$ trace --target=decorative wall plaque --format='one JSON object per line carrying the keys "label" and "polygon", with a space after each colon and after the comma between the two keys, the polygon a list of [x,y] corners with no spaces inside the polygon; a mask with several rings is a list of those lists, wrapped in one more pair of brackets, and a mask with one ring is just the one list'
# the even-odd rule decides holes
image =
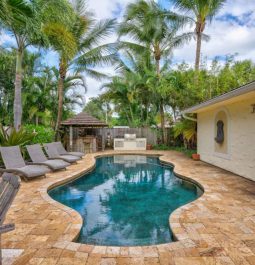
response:
{"label": "decorative wall plaque", "polygon": [[215,141],[220,144],[222,144],[224,141],[224,122],[221,120],[220,119],[217,123],[217,134],[215,138]]}

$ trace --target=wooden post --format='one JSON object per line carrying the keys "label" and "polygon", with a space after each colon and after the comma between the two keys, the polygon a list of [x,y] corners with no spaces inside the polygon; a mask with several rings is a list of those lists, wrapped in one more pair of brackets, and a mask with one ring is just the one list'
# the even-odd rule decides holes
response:
{"label": "wooden post", "polygon": [[100,132],[102,136],[102,151],[106,150],[105,149],[105,128],[101,128],[100,131]]}
{"label": "wooden post", "polygon": [[69,139],[70,151],[73,151],[73,128],[74,127],[70,126],[69,131]]}

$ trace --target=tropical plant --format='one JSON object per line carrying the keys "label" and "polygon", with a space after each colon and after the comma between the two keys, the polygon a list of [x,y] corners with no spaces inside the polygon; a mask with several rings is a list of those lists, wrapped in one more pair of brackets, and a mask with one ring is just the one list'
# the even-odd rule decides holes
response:
{"label": "tropical plant", "polygon": [[90,100],[85,106],[83,110],[83,111],[88,113],[94,117],[109,124],[111,123],[112,113],[111,107],[109,103],[110,102],[107,102],[105,98],[101,96],[93,98],[90,99]]}
{"label": "tropical plant", "polygon": [[34,136],[31,142],[35,144],[38,143],[40,144],[52,142],[54,139],[54,132],[53,128],[40,125],[27,124],[29,125],[25,125],[24,128],[28,134],[34,134]]}
{"label": "tropical plant", "polygon": [[10,128],[9,126],[6,130],[1,124],[0,126],[0,146],[17,146],[15,145],[23,146],[27,144],[31,143],[35,136],[35,135],[36,134],[27,132],[24,128],[20,128],[18,131],[14,128]]}
{"label": "tropical plant", "polygon": [[14,91],[14,82],[13,77],[15,73],[15,53],[2,48],[0,48],[0,121],[3,125],[10,124],[12,124],[11,123],[13,119],[13,111]]}
{"label": "tropical plant", "polygon": [[[161,60],[168,61],[173,52],[174,49],[181,46],[195,36],[193,32],[178,34],[179,30],[188,22],[187,18],[165,10],[160,7],[155,1],[149,1],[139,0],[134,3],[128,5],[124,18],[124,22],[120,26],[118,31],[120,36],[124,36],[128,35],[132,38],[133,42],[121,41],[120,47],[126,50],[130,50],[136,53],[144,53],[144,51],[149,52],[151,57],[155,60],[155,68],[156,78],[160,79],[161,69]],[[166,140],[163,99],[159,104],[159,110],[161,114],[162,140],[165,144]]]}
{"label": "tropical plant", "polygon": [[14,35],[16,42],[17,46],[16,55],[16,64],[15,85],[14,108],[14,127],[18,130],[21,125],[22,111],[21,93],[22,83],[23,76],[22,69],[23,56],[25,48],[29,45],[32,40],[32,36],[36,29],[38,31],[37,24],[38,26],[34,8],[31,3],[24,0],[11,1],[9,0],[3,0],[0,4],[0,26],[9,31]]}
{"label": "tropical plant", "polygon": [[[70,24],[59,25],[56,31],[56,26],[48,28],[47,33],[51,41],[53,48],[60,54],[59,72],[58,95],[58,114],[55,128],[57,136],[62,118],[63,104],[63,92],[64,82],[68,69],[75,72],[83,72],[92,77],[98,79],[106,77],[107,76],[97,71],[93,68],[102,64],[112,62],[114,45],[110,44],[99,44],[102,40],[110,34],[113,30],[115,22],[114,20],[108,20],[96,22],[92,19],[91,14],[85,9],[85,0],[77,0],[72,2],[75,18]],[[68,36],[68,40],[63,43],[62,37],[63,35]]]}
{"label": "tropical plant", "polygon": [[151,124],[153,119],[156,114],[155,108],[151,102],[153,102],[152,94],[146,82],[148,77],[147,74],[151,69],[155,69],[154,65],[151,63],[151,59],[149,53],[138,56],[134,56],[128,51],[123,58],[118,60],[117,71],[118,75],[112,77],[110,82],[104,83],[101,87],[107,89],[104,95],[105,100],[110,100],[110,102],[114,104],[115,111],[119,113],[121,120],[126,120],[124,124],[132,127],[140,125],[141,126],[147,126]]}
{"label": "tropical plant", "polygon": [[121,41],[120,47],[140,53],[148,48],[155,61],[157,74],[160,75],[160,62],[162,58],[169,58],[172,54],[174,48],[179,47],[190,40],[194,36],[194,32],[185,33],[178,35],[178,31],[183,28],[185,24],[189,21],[188,18],[176,14],[163,9],[154,1],[149,1],[139,0],[129,5],[124,16],[124,21],[120,25],[118,30],[119,36],[130,36],[134,42]]}
{"label": "tropical plant", "polygon": [[196,127],[197,125],[195,121],[185,119],[175,124],[174,129],[174,137],[176,138],[180,136],[182,136],[184,139],[187,146],[188,147],[193,148],[195,147],[197,134]]}
{"label": "tropical plant", "polygon": [[203,34],[207,22],[209,22],[210,23],[222,7],[226,0],[171,0],[175,5],[175,7],[181,11],[186,12],[187,15],[190,14],[193,16],[189,18],[195,23],[195,30],[197,43],[196,46],[195,70],[198,71],[200,67],[200,61],[201,47],[203,36],[206,40],[209,37]]}
{"label": "tropical plant", "polygon": [[[0,26],[13,35],[16,41],[16,67],[15,80],[14,107],[14,126],[17,130],[20,128],[22,120],[22,96],[23,66],[24,53],[27,47],[31,45],[38,46],[48,46],[48,39],[45,34],[48,28],[52,27],[56,21],[63,16],[66,12],[63,12],[60,16],[58,12],[64,10],[63,6],[67,6],[68,2],[64,0],[49,1],[47,0],[36,0],[32,1],[20,0],[2,0],[0,3]],[[66,19],[61,21],[66,22]],[[65,40],[63,35],[63,41]]]}

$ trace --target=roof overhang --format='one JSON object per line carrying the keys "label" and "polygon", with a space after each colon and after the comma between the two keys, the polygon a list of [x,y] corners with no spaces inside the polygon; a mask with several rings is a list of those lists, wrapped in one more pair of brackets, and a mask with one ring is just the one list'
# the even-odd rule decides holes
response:
{"label": "roof overhang", "polygon": [[92,124],[86,124],[70,123],[61,123],[62,126],[71,126],[76,127],[91,128],[107,128],[110,126],[106,124],[100,124],[96,125]]}
{"label": "roof overhang", "polygon": [[251,97],[255,97],[255,81],[252,82],[247,84],[231,91],[222,95],[216,97],[204,102],[184,110],[181,112],[182,114],[195,113],[203,112],[214,108],[233,103],[239,101],[244,100]]}

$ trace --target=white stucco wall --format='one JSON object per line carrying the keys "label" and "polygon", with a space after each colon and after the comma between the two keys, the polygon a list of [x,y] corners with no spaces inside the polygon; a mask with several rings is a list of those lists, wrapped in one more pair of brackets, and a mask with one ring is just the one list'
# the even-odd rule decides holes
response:
{"label": "white stucco wall", "polygon": [[[247,178],[251,179],[255,181],[255,113],[251,113],[252,109],[251,105],[255,103],[255,95],[248,97],[240,101],[228,104],[224,106],[219,106],[215,108],[208,109],[198,113],[198,153],[200,154],[201,160],[225,169]],[[217,113],[222,110],[227,113],[228,125],[228,129],[225,136],[228,138],[228,147],[227,154],[215,152],[215,118]]]}

